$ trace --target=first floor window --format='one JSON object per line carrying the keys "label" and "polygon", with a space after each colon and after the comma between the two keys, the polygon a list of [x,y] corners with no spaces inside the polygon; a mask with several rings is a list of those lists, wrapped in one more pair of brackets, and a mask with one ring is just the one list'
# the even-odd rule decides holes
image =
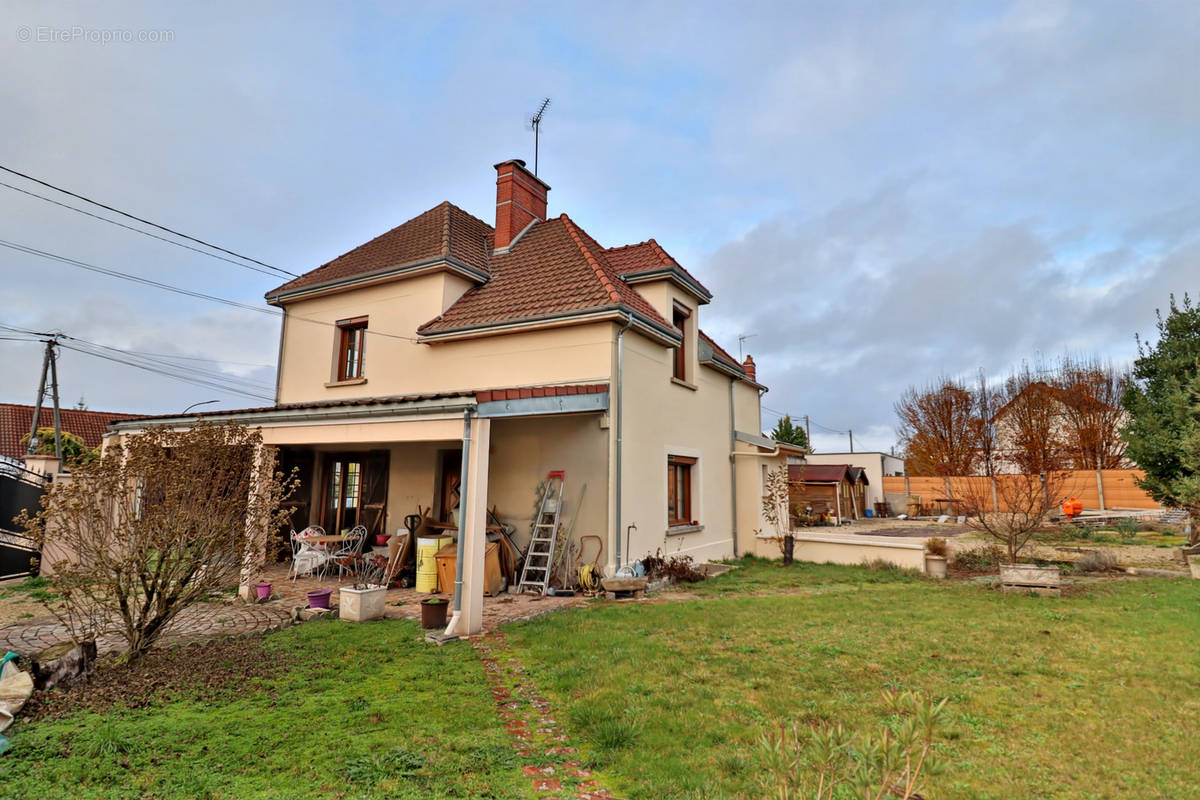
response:
{"label": "first floor window", "polygon": [[339,342],[337,376],[337,381],[355,380],[363,377],[365,335],[367,328],[367,319],[363,317],[349,320],[342,320],[337,323],[339,334]]}
{"label": "first floor window", "polygon": [[698,459],[682,456],[669,456],[667,466],[668,498],[668,526],[690,525],[693,521],[692,508],[692,471]]}

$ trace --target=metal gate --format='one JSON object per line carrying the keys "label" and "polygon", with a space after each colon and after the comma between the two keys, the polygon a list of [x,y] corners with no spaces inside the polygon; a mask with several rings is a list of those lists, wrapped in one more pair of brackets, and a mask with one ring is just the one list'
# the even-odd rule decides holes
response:
{"label": "metal gate", "polygon": [[9,461],[0,461],[0,580],[36,574],[36,566],[39,550],[34,541],[18,531],[14,518],[24,511],[34,514],[40,509],[40,501],[48,486],[48,478]]}

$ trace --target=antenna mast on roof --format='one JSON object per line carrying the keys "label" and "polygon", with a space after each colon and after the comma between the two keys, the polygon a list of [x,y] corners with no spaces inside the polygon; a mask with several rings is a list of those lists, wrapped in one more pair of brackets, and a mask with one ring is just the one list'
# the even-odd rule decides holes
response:
{"label": "antenna mast on roof", "polygon": [[540,131],[540,127],[551,100],[547,96],[543,101],[538,111],[531,116],[529,123],[535,134],[535,147],[534,170],[534,175],[538,175],[538,162]]}

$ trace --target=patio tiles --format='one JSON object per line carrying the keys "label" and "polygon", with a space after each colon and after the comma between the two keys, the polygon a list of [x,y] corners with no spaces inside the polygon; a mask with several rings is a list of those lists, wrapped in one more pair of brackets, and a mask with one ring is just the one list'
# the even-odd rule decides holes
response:
{"label": "patio tiles", "polygon": [[575,800],[614,800],[613,795],[601,785],[577,758],[578,749],[568,744],[569,736],[560,732],[555,718],[548,713],[551,703],[538,693],[536,686],[529,681],[524,669],[512,654],[502,633],[492,632],[471,641],[481,660],[503,726],[513,739],[513,747],[519,756],[531,762],[521,767],[540,800],[571,797]]}
{"label": "patio tiles", "polygon": [[[496,597],[484,597],[483,622],[485,632],[495,631],[502,624],[536,617],[565,608],[585,604],[587,600],[581,597],[545,597],[530,595],[502,594]],[[280,604],[286,607],[307,606],[307,592],[322,589],[333,589],[330,599],[331,604],[338,604],[339,587],[353,585],[357,579],[349,575],[342,578],[328,577],[322,581],[309,577],[300,577],[293,581],[288,578],[288,565],[282,564],[268,567],[262,579],[272,584],[272,599],[270,605]],[[420,616],[420,601],[431,596],[411,588],[390,588],[386,594],[385,615],[390,618],[419,620]],[[453,593],[436,595],[452,601]]]}
{"label": "patio tiles", "polygon": [[[156,646],[170,646],[214,637],[251,635],[283,627],[291,623],[291,612],[285,607],[272,604],[250,605],[221,602],[208,602],[194,605],[182,610],[160,639]],[[69,642],[70,638],[67,628],[51,616],[0,627],[0,652],[11,650],[23,656],[34,657],[46,649]],[[97,650],[100,655],[125,651],[125,641],[115,634],[107,634],[97,639]]]}

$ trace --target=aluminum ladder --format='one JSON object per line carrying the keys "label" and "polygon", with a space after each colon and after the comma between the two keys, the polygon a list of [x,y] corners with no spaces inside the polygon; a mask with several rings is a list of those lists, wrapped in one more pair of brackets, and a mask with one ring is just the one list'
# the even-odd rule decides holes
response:
{"label": "aluminum ladder", "polygon": [[560,516],[562,511],[565,480],[565,471],[549,471],[542,493],[534,523],[531,527],[531,537],[518,587],[518,594],[533,591],[545,595],[550,584]]}

